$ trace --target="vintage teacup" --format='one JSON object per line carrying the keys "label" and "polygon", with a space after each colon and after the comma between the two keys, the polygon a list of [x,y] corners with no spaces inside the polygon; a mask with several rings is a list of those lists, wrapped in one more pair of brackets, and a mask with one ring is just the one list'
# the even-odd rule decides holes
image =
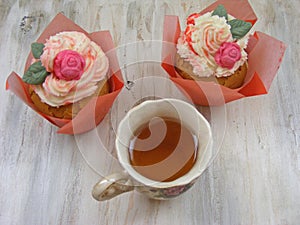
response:
{"label": "vintage teacup", "polygon": [[[100,201],[107,200],[120,194],[130,191],[135,190],[154,199],[164,200],[173,198],[179,196],[190,188],[208,166],[212,156],[212,136],[210,124],[208,122],[196,108],[190,104],[180,100],[170,99],[151,100],[145,101],[131,109],[122,120],[118,126],[115,144],[118,159],[124,171],[107,176],[98,182],[94,187],[92,193],[94,198]],[[151,120],[154,117],[166,117],[180,119],[181,123],[191,131],[198,138],[197,154],[195,162],[192,168],[184,175],[172,181],[166,182],[152,180],[142,175],[136,171],[130,163],[129,150],[129,143],[133,136],[133,132],[146,122]]]}

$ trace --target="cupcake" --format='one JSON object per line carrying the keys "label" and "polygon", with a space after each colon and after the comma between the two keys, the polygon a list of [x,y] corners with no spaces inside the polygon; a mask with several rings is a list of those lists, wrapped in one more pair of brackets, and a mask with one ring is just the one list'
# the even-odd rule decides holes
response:
{"label": "cupcake", "polygon": [[232,89],[238,88],[242,86],[248,69],[246,48],[248,43],[249,34],[252,24],[235,18],[227,13],[226,9],[223,5],[219,5],[215,10],[201,15],[200,13],[195,13],[189,16],[186,22],[187,26],[184,32],[182,32],[177,42],[177,53],[175,57],[175,70],[185,79],[191,79],[203,81],[213,81]]}
{"label": "cupcake", "polygon": [[34,58],[31,65],[25,73],[22,78],[24,82],[29,84],[29,95],[33,103],[39,111],[45,114],[56,118],[71,119],[76,116],[81,109],[87,104],[92,97],[104,95],[110,92],[110,88],[108,82],[108,75],[109,61],[99,45],[89,39],[84,33],[75,31],[69,31],[67,32],[61,32],[47,39],[45,43],[33,43],[31,46],[32,54]]}

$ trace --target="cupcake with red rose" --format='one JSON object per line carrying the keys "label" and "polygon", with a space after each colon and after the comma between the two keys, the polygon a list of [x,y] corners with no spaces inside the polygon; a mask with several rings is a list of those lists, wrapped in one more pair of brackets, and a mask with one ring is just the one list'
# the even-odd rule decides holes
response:
{"label": "cupcake with red rose", "polygon": [[179,75],[186,79],[192,79],[196,80],[217,82],[222,85],[232,89],[238,88],[242,86],[247,72],[247,53],[246,51],[249,35],[252,24],[235,18],[227,13],[226,9],[223,5],[219,5],[214,11],[203,14],[195,13],[188,17],[186,23],[187,25],[185,30],[180,36],[177,43],[177,53],[175,59],[175,68]]}
{"label": "cupcake with red rose", "polygon": [[45,43],[32,43],[31,48],[34,59],[31,65],[22,77],[23,81],[29,84],[29,94],[32,101],[39,111],[53,117],[67,119],[71,119],[77,115],[79,111],[83,108],[92,97],[107,94],[110,90],[107,77],[109,65],[109,61],[99,45],[89,39],[84,33],[75,31],[70,31],[66,32],[61,32],[47,39]]}

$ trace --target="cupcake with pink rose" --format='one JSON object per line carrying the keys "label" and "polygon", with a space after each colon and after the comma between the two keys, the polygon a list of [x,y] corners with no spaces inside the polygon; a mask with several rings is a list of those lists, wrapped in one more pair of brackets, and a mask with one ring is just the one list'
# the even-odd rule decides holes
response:
{"label": "cupcake with pink rose", "polygon": [[253,24],[235,18],[227,13],[226,9],[223,5],[219,5],[215,10],[204,14],[196,13],[190,15],[186,21],[186,28],[184,32],[182,32],[177,42],[177,53],[175,59],[175,68],[179,75],[186,79],[191,79],[205,81],[213,81],[232,89],[238,88],[242,86],[247,72],[247,53],[245,50],[247,47],[249,36],[249,32]]}
{"label": "cupcake with pink rose", "polygon": [[101,47],[87,37],[84,33],[75,31],[69,31],[67,32],[61,32],[48,38],[45,43],[33,43],[31,46],[32,54],[34,58],[31,65],[24,74],[22,78],[24,82],[29,84],[29,94],[33,103],[41,112],[53,117],[65,119],[71,119],[76,116],[79,111],[85,106],[91,97],[104,95],[110,92],[110,88],[107,77],[109,66],[109,61]]}

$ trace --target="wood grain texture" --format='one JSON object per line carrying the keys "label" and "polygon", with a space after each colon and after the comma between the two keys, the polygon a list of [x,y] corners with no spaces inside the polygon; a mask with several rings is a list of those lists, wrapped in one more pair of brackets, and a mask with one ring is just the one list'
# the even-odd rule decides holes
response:
{"label": "wood grain texture", "polygon": [[[139,79],[162,73],[157,63],[129,65],[136,59],[142,60],[160,56],[160,49],[152,48],[148,41],[143,42],[139,48],[129,44],[137,41],[154,40],[161,40],[164,14],[172,14],[180,16],[182,25],[186,16],[203,8],[213,2],[212,0],[164,0],[146,1],[96,0],[82,1],[56,0],[52,1],[40,0],[0,0],[0,64],[2,85],[0,89],[1,100],[0,121],[0,224],[23,224],[27,225],[38,224],[157,224],[284,224],[297,225],[300,220],[300,68],[299,36],[300,18],[299,14],[300,2],[296,0],[249,0],[259,18],[255,28],[281,40],[287,45],[285,56],[268,95],[243,99],[226,105],[226,133],[220,152],[213,163],[189,192],[174,200],[161,202],[150,200],[136,192],[128,193],[106,202],[96,202],[91,195],[91,189],[100,176],[97,170],[107,174],[120,168],[111,157],[115,155],[113,145],[116,125],[130,106],[146,96],[161,94],[182,97],[177,89],[162,82],[165,88],[163,93],[154,80]],[[120,46],[118,54],[125,80],[135,82],[122,91],[122,97],[118,98],[111,111],[97,129],[89,133],[76,137],[56,134],[56,129],[26,106],[16,97],[5,90],[5,80],[12,69],[22,75],[24,63],[31,44],[58,12],[62,12],[71,19],[89,32],[97,30],[109,30],[113,37],[115,45]],[[107,150],[96,171],[87,164],[79,150],[88,151],[92,159],[98,140],[103,145],[98,148]]]}

